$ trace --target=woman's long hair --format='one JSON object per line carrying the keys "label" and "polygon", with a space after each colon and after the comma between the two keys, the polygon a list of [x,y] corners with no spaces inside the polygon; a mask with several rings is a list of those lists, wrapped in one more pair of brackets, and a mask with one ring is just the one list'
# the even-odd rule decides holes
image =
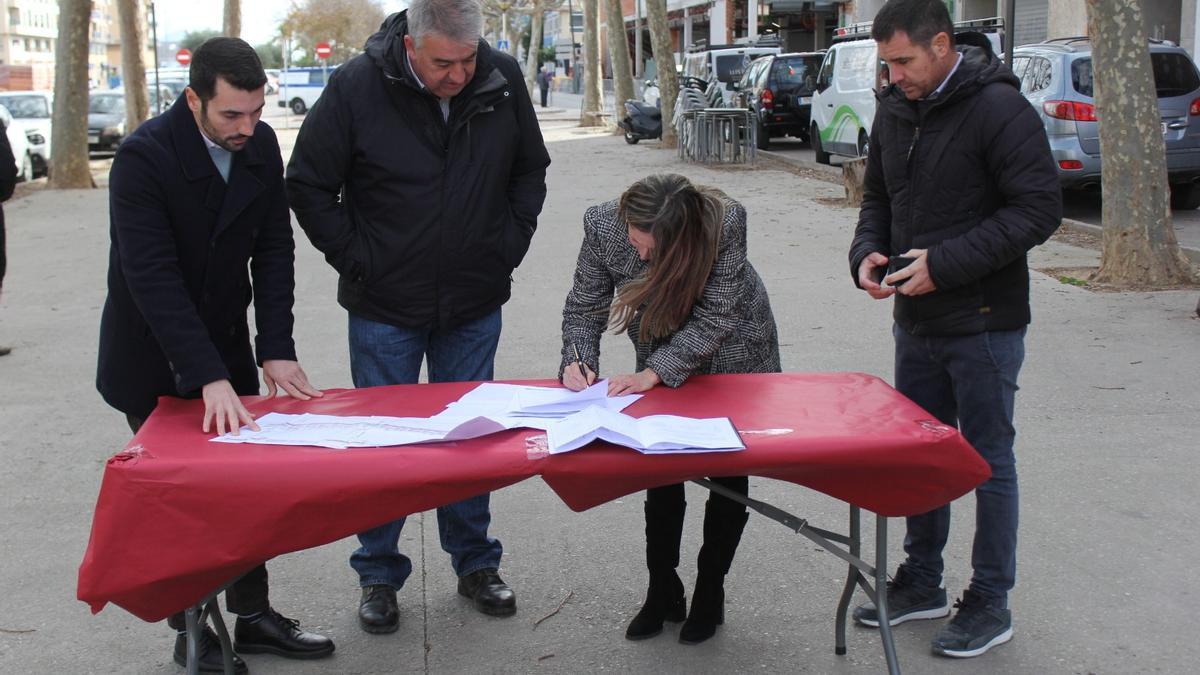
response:
{"label": "woman's long hair", "polygon": [[722,223],[725,215],[724,194],[713,188],[694,186],[686,177],[676,174],[660,174],[642,179],[626,190],[619,200],[618,219],[629,226],[651,235],[654,242],[645,274],[625,286],[614,299],[609,326],[619,333],[627,329],[641,309],[639,341],[667,338],[686,321],[696,300],[700,298],[717,256]]}

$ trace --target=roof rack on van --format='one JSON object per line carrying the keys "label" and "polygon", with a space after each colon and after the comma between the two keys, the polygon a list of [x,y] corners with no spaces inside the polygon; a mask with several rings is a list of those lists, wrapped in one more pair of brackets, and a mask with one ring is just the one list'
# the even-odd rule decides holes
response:
{"label": "roof rack on van", "polygon": [[[954,27],[958,30],[973,30],[977,31],[1004,30],[1004,21],[1001,16],[990,17],[954,22]],[[849,24],[836,29],[833,40],[855,40],[868,38],[871,32],[872,21]]]}
{"label": "roof rack on van", "polygon": [[1004,21],[1002,17],[998,16],[992,17],[973,19],[954,22],[954,28],[961,30],[971,30],[982,31],[990,29],[1001,30],[1004,26]]}

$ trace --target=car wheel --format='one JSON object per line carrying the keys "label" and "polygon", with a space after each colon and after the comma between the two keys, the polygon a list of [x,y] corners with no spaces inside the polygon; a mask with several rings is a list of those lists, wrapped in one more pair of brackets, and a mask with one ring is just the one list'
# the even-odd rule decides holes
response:
{"label": "car wheel", "polygon": [[1200,207],[1200,185],[1193,183],[1178,183],[1170,185],[1170,205],[1173,210],[1194,210]]}
{"label": "car wheel", "polygon": [[299,115],[306,113],[306,106],[303,100],[297,97],[293,99],[290,103],[290,107],[293,113]]}
{"label": "car wheel", "polygon": [[28,181],[33,179],[34,175],[33,163],[30,155],[27,151],[22,160],[19,173],[17,177],[17,181]]}
{"label": "car wheel", "polygon": [[858,157],[866,157],[869,150],[869,138],[865,130],[861,129],[858,136],[857,149]]}
{"label": "car wheel", "polygon": [[756,147],[760,150],[768,150],[770,146],[770,137],[767,129],[761,120],[760,117],[756,122]]}
{"label": "car wheel", "polygon": [[819,164],[830,165],[830,154],[823,149],[819,132],[817,127],[814,123],[810,129],[810,133],[811,145],[814,151],[815,161]]}
{"label": "car wheel", "polygon": [[639,142],[640,138],[629,131],[624,131],[624,139],[626,143],[631,145],[635,145]]}

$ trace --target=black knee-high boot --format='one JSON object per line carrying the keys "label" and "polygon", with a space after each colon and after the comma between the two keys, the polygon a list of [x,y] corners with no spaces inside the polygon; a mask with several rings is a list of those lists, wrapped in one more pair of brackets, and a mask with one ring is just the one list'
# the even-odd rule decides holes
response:
{"label": "black knee-high boot", "polygon": [[679,561],[679,553],[686,503],[683,498],[682,485],[678,485],[679,491],[657,488],[648,492],[645,504],[646,534],[646,559],[649,576],[649,584],[644,605],[627,627],[626,638],[632,640],[646,639],[661,634],[664,621],[682,622],[686,615],[686,600],[682,583],[676,571]]}
{"label": "black knee-high boot", "polygon": [[715,635],[717,625],[724,622],[724,579],[729,570],[749,515],[744,505],[714,494],[707,500],[703,527],[704,541],[698,557],[698,574],[690,612],[680,631],[679,642],[686,644],[698,644]]}

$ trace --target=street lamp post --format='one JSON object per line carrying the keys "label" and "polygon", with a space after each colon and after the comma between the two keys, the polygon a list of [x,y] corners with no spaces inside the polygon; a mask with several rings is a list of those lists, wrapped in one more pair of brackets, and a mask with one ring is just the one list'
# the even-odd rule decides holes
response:
{"label": "street lamp post", "polygon": [[163,103],[161,95],[161,89],[159,77],[159,61],[156,23],[155,2],[149,2],[150,20],[153,44],[155,77],[155,90],[156,94],[155,98],[158,115],[163,112]]}
{"label": "street lamp post", "polygon": [[644,60],[643,51],[642,20],[641,18],[642,6],[642,0],[635,0],[635,78],[640,81],[644,76],[643,65]]}

